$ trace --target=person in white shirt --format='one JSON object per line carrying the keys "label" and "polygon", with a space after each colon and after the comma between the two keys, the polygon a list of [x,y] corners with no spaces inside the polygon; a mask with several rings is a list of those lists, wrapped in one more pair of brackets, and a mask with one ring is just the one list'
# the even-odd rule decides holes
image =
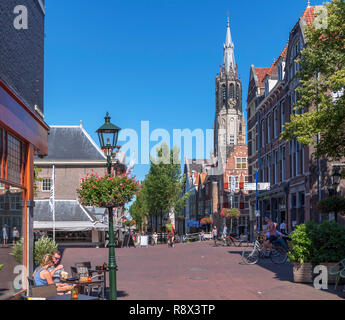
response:
{"label": "person in white shirt", "polygon": [[286,225],[284,220],[280,225],[279,229],[281,230],[279,231],[285,234],[286,234]]}
{"label": "person in white shirt", "polygon": [[2,229],[3,243],[3,245],[6,245],[8,240],[7,227],[7,225],[5,224]]}

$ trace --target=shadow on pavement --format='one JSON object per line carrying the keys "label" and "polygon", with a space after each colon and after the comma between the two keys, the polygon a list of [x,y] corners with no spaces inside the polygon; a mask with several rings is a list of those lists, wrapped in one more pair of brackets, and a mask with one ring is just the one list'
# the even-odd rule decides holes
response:
{"label": "shadow on pavement", "polygon": [[[289,262],[282,264],[274,264],[269,258],[263,259],[265,258],[260,258],[260,259],[256,265],[257,265],[273,273],[275,279],[279,279],[281,281],[286,281],[294,283],[293,278],[293,265]],[[338,286],[338,290],[334,290],[334,284],[329,284],[327,290],[324,290],[339,297],[344,298],[342,291],[343,286]],[[237,254],[242,255],[242,251],[227,251],[231,254]],[[299,284],[314,288],[313,284],[303,283],[297,283]],[[241,265],[246,265],[242,260],[238,263]]]}

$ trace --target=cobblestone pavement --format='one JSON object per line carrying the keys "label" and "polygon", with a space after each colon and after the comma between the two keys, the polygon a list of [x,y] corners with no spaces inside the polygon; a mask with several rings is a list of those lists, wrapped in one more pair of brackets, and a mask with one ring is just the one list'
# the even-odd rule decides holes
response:
{"label": "cobblestone pavement", "polygon": [[[270,300],[339,300],[343,299],[341,291],[333,291],[334,285],[329,285],[329,291],[317,290],[311,285],[292,283],[292,266],[287,263],[283,265],[273,265],[270,260],[263,260],[257,265],[244,265],[241,261],[241,253],[243,249],[231,247],[214,247],[211,242],[178,244],[173,248],[168,248],[165,244],[148,248],[144,247],[116,249],[116,257],[119,270],[117,274],[118,299],[143,300]],[[93,266],[107,262],[108,256],[108,249],[104,248],[94,249],[84,248],[64,249],[62,260],[66,271],[70,272],[70,266],[76,262],[91,261]]]}

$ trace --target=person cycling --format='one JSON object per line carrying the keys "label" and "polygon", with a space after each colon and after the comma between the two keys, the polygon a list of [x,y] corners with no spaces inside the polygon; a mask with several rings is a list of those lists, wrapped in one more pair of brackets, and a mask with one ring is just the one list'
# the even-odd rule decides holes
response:
{"label": "person cycling", "polygon": [[167,222],[166,228],[168,236],[168,247],[170,244],[171,241],[171,246],[174,247],[174,243],[175,231],[174,225],[171,223],[171,219],[168,219],[168,224]]}
{"label": "person cycling", "polygon": [[265,252],[266,253],[267,253],[267,249],[269,249],[271,253],[272,249],[272,243],[278,239],[277,234],[276,226],[271,219],[269,214],[268,213],[265,217],[265,221],[267,224],[266,232],[268,235],[269,236],[266,241],[264,241],[263,245]]}
{"label": "person cycling", "polygon": [[[288,247],[284,239],[283,240],[284,235],[280,232],[277,230],[276,229],[277,239],[275,240],[278,244],[278,241],[287,251],[288,249]],[[266,234],[267,240],[270,237],[269,232],[267,232]]]}

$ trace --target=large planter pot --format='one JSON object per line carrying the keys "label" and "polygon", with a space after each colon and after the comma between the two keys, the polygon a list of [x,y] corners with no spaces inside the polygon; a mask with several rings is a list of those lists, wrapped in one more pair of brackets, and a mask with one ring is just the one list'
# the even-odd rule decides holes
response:
{"label": "large planter pot", "polygon": [[[322,263],[318,264],[326,267],[327,267],[328,273],[328,284],[335,284],[336,282],[337,275],[332,275],[329,273],[329,269],[337,264],[337,262],[333,262],[335,263]],[[338,271],[339,269],[339,265],[337,269]]]}
{"label": "large planter pot", "polygon": [[313,283],[313,264],[311,263],[301,263],[303,264],[297,263],[293,263],[293,278],[295,283]]}

